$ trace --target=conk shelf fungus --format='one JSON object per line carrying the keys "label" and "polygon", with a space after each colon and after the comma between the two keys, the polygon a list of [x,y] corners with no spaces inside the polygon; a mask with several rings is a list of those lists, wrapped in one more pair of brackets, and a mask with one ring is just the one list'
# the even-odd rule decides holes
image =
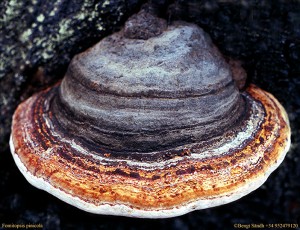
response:
{"label": "conk shelf fungus", "polygon": [[146,12],[142,12],[130,18],[122,30],[103,39],[93,47],[74,57],[62,82],[35,95],[20,104],[14,114],[10,144],[12,154],[17,165],[25,177],[31,184],[52,194],[65,202],[92,213],[145,218],[163,218],[181,215],[194,210],[207,208],[232,202],[246,195],[263,184],[273,170],[277,168],[283,160],[290,146],[290,131],[288,119],[284,109],[272,95],[251,84],[244,90],[238,88],[229,65],[204,31],[196,25],[183,22],[175,22],[169,25],[163,20],[155,17]]}

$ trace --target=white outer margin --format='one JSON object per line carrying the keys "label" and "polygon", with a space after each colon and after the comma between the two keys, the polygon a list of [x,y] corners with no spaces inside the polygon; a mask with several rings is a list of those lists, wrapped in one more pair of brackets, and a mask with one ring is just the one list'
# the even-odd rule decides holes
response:
{"label": "white outer margin", "polygon": [[286,154],[290,147],[290,137],[285,149],[279,157],[276,163],[269,168],[264,175],[254,181],[250,181],[243,186],[228,194],[221,196],[217,196],[206,199],[200,199],[177,207],[173,207],[170,209],[145,210],[134,208],[124,204],[110,204],[104,203],[99,206],[92,204],[66,193],[59,189],[54,187],[49,183],[43,179],[35,176],[30,173],[15,152],[15,148],[13,143],[12,136],[10,138],[10,147],[12,155],[17,166],[21,172],[30,184],[55,196],[61,200],[67,203],[85,211],[96,214],[111,215],[132,217],[139,218],[167,218],[179,216],[195,210],[198,210],[213,207],[229,203],[237,200],[260,187],[267,179],[272,172],[281,164]]}

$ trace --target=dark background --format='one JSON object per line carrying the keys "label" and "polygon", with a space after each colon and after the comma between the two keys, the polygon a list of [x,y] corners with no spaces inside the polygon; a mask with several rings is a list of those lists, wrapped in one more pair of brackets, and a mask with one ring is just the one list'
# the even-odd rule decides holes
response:
{"label": "dark background", "polygon": [[140,0],[114,1],[96,1],[88,0],[66,1],[45,1],[37,0],[35,4],[30,1],[19,1],[3,0],[0,4],[0,152],[0,230],[2,223],[11,224],[42,224],[45,229],[184,229],[233,229],[235,224],[300,223],[300,161],[299,157],[300,123],[300,1],[240,1],[226,0],[204,1],[171,1],[163,0],[151,1],[153,10],[159,15],[167,19],[170,23],[174,20],[184,20],[196,23],[209,33],[215,43],[224,55],[241,61],[248,75],[248,83],[253,83],[270,92],[283,104],[289,115],[292,131],[292,146],[281,166],[272,174],[264,185],[249,195],[235,202],[218,207],[193,212],[180,217],[158,220],[137,219],[89,214],[71,206],[46,193],[31,186],[20,173],[14,163],[8,148],[11,119],[14,110],[18,104],[32,94],[54,83],[63,76],[69,62],[73,55],[84,50],[94,44],[106,35],[118,30],[129,16],[138,11],[141,5],[147,1]]}

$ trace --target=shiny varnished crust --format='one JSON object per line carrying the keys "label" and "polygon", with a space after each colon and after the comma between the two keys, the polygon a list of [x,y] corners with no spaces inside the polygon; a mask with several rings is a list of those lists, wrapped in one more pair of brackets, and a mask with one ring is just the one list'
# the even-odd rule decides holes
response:
{"label": "shiny varnished crust", "polygon": [[[264,115],[259,124],[253,131],[252,137],[244,141],[239,146],[234,146],[228,151],[209,156],[201,157],[201,153],[216,144],[222,150],[218,137],[206,142],[183,146],[163,153],[171,155],[169,159],[161,158],[158,164],[151,163],[151,159],[143,162],[139,160],[114,158],[112,153],[102,148],[92,150],[91,154],[86,154],[87,149],[80,140],[72,139],[56,125],[54,116],[49,108],[51,104],[49,94],[56,90],[55,87],[35,95],[18,106],[13,119],[11,142],[12,153],[18,166],[30,183],[55,195],[59,198],[84,210],[96,213],[141,217],[155,218],[177,216],[195,209],[206,208],[230,202],[237,199],[259,187],[282,161],[290,145],[290,132],[287,116],[283,108],[272,95],[251,84],[243,94],[245,99],[260,106]],[[235,133],[229,132],[221,137],[227,142],[237,134],[239,130],[235,127]],[[241,120],[240,127],[244,125]],[[245,117],[249,116],[245,112]]]}

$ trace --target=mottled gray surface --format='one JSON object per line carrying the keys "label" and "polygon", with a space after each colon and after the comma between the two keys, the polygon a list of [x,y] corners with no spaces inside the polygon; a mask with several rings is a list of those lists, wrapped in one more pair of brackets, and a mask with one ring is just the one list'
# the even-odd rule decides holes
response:
{"label": "mottled gray surface", "polygon": [[209,37],[202,29],[193,24],[175,22],[171,25],[161,34],[146,40],[125,38],[122,31],[105,38],[96,45],[85,52],[76,56],[72,61],[60,88],[60,98],[61,104],[53,107],[53,114],[58,114],[57,119],[70,133],[88,140],[92,140],[101,146],[121,152],[126,151],[138,151],[161,150],[200,141],[211,136],[217,136],[234,125],[244,111],[244,105],[238,90],[233,81],[230,68]]}

